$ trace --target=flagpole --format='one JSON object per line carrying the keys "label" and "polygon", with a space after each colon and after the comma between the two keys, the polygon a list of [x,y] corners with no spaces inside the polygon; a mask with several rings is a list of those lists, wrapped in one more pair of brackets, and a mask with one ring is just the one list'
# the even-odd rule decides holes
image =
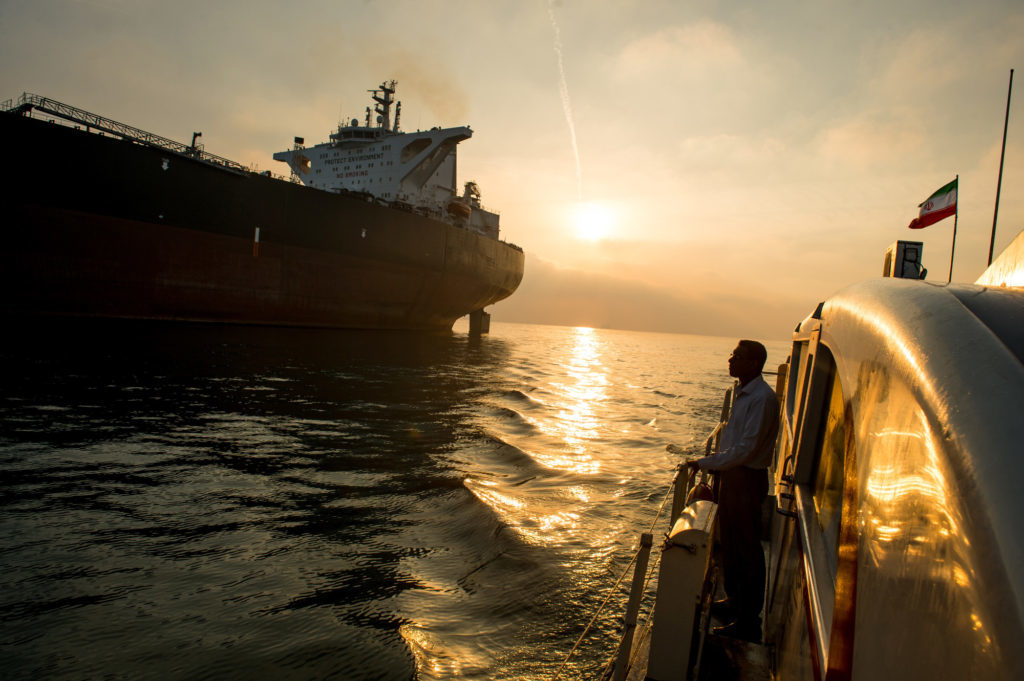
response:
{"label": "flagpole", "polygon": [[951,283],[955,250],[955,244],[958,218],[959,196],[959,190],[958,173],[955,180],[956,182],[956,198],[954,220],[954,226],[952,240],[950,265],[948,279],[947,283]]}
{"label": "flagpole", "polygon": [[988,260],[988,265],[991,265],[993,257],[994,243],[999,204],[1004,161],[1010,103],[1012,92],[1012,86],[1014,69],[1010,69],[1009,85],[1004,123],[1004,130],[1002,142],[1002,147],[999,170],[993,222]]}

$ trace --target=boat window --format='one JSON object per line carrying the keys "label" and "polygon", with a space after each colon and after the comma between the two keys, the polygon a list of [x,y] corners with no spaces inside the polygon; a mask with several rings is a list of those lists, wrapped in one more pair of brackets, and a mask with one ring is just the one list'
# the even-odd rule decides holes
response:
{"label": "boat window", "polygon": [[813,479],[813,496],[818,526],[821,532],[826,550],[826,555],[833,578],[836,574],[844,476],[846,433],[849,426],[846,421],[843,391],[834,362],[827,352],[821,352],[819,360],[830,364],[830,376],[828,384],[828,394],[823,401],[828,407],[827,415],[824,420],[820,442],[820,453]]}
{"label": "boat window", "polygon": [[794,343],[791,353],[791,362],[788,377],[788,385],[786,394],[785,411],[787,419],[791,423],[795,407],[796,395],[799,394],[801,374],[801,369],[807,350],[807,342],[802,343]]}
{"label": "boat window", "polygon": [[808,380],[808,371],[811,365],[810,344],[806,341],[794,343],[790,355],[790,374],[787,378],[788,384],[785,391],[785,418],[791,429],[798,425],[794,422],[794,416],[803,408],[799,405],[806,397],[805,391]]}
{"label": "boat window", "polygon": [[[789,427],[793,430],[793,437],[798,441],[805,438],[798,438],[797,432],[807,430],[816,435],[820,414],[814,412],[813,404],[821,404],[816,394],[808,395],[812,390],[812,385],[821,382],[813,376],[817,374],[811,343],[804,342],[799,344],[797,355],[797,367],[791,380],[796,381],[792,397],[793,416],[787,414]],[[813,456],[804,455],[797,459],[797,469],[793,471],[800,483],[807,483],[810,479],[810,472],[814,463]],[[787,403],[792,398],[787,395]],[[814,391],[821,390],[815,386]],[[802,449],[806,445],[798,445]]]}

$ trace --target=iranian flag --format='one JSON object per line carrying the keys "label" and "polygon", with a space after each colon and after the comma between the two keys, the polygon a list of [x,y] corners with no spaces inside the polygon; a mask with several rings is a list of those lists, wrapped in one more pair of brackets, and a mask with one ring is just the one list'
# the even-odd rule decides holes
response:
{"label": "iranian flag", "polygon": [[957,178],[932,194],[926,201],[919,205],[920,209],[919,217],[913,220],[909,225],[909,229],[922,229],[943,219],[956,214],[957,208],[958,180]]}

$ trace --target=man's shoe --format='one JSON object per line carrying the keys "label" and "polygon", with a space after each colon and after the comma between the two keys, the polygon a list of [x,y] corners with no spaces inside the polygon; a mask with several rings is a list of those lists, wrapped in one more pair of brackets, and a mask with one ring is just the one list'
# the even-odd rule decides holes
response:
{"label": "man's shoe", "polygon": [[713,628],[712,633],[718,636],[726,637],[756,643],[761,643],[761,627],[759,622],[754,622],[741,620],[737,620],[731,624],[724,626]]}
{"label": "man's shoe", "polygon": [[727,599],[721,599],[713,602],[710,607],[710,612],[713,617],[722,621],[730,621],[735,614],[733,604]]}

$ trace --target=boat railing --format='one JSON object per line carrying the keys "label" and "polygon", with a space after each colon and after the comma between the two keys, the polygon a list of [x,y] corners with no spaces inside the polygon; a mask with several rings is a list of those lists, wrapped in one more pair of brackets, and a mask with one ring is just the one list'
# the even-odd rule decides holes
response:
{"label": "boat railing", "polygon": [[61,119],[67,124],[84,126],[87,132],[106,133],[136,143],[187,156],[238,172],[252,172],[250,168],[238,162],[206,152],[202,149],[202,145],[187,145],[119,122],[52,99],[25,92],[19,98],[6,100],[0,106],[0,110],[31,116],[36,111]]}
{"label": "boat railing", "polygon": [[[616,654],[615,662],[607,669],[603,678],[623,679],[625,671],[636,661],[632,644],[644,596],[657,564],[657,555],[654,565],[649,565],[655,527],[669,501],[681,488],[684,499],[697,476],[688,473],[686,464],[680,464],[677,468],[671,484],[661,503],[648,531],[641,534],[638,545],[627,564],[556,671],[552,679],[558,679],[569,662],[575,655],[593,627],[599,620],[631,570],[633,574],[624,622],[625,629]],[[646,628],[650,614],[641,628]]]}
{"label": "boat railing", "polygon": [[[625,613],[623,634],[613,661],[605,669],[602,679],[622,681],[646,651],[650,651],[652,620],[655,616],[655,607],[649,605],[644,623],[638,627],[639,615],[649,594],[648,587],[665,553],[677,547],[689,554],[690,571],[683,581],[696,582],[688,587],[702,593],[706,582],[706,573],[710,568],[710,538],[716,518],[715,504],[708,499],[714,497],[715,475],[708,471],[698,471],[687,464],[698,452],[679,445],[670,444],[665,447],[668,452],[685,456],[686,460],[677,465],[672,479],[648,531],[642,533],[630,560],[552,677],[558,679],[632,569],[633,575]],[[709,455],[717,451],[723,427],[730,414],[734,390],[730,388],[725,393],[719,421],[704,441],[703,454]],[[655,529],[670,499],[671,505],[669,520],[670,532],[665,533],[661,548],[651,565],[650,557]],[[687,663],[694,669],[699,666],[700,647],[698,646],[695,660]],[[691,539],[694,533],[704,537],[703,546]],[[702,632],[706,627],[706,620],[698,622]],[[680,524],[685,511],[688,517]]]}

